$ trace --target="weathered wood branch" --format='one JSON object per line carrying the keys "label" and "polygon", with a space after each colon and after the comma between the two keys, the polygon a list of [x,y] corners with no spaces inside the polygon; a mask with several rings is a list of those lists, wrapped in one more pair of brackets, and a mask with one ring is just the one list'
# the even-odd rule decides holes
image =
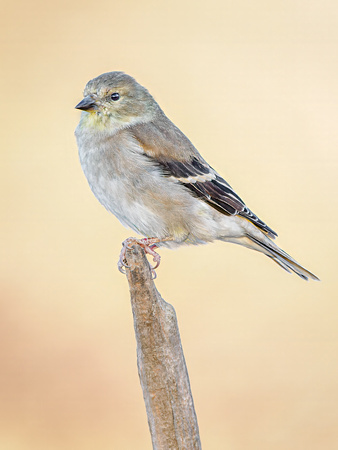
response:
{"label": "weathered wood branch", "polygon": [[180,450],[201,449],[197,419],[194,407],[186,365],[181,344],[175,309],[162,299],[154,284],[148,262],[143,250],[139,245],[135,245],[126,252],[126,261],[129,267],[126,271],[129,284],[137,345],[137,360],[139,375],[144,397],[153,447],[157,450],[180,449]]}

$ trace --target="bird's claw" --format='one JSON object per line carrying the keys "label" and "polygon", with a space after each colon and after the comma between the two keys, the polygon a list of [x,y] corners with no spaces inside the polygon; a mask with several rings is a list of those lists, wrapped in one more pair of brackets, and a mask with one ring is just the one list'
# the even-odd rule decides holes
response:
{"label": "bird's claw", "polygon": [[126,274],[126,272],[125,268],[129,268],[131,267],[127,265],[123,260],[121,262],[119,259],[118,264],[118,269],[122,274]]}
{"label": "bird's claw", "polygon": [[158,238],[145,238],[141,239],[133,238],[127,238],[122,244],[123,246],[120,255],[118,263],[118,269],[121,273],[126,274],[126,268],[130,268],[125,261],[125,257],[127,249],[131,250],[132,245],[136,244],[141,246],[144,249],[145,253],[151,255],[155,263],[154,267],[150,265],[150,269],[152,274],[152,279],[156,279],[157,275],[155,271],[160,265],[161,257],[153,248],[157,248],[157,244],[162,240]]}

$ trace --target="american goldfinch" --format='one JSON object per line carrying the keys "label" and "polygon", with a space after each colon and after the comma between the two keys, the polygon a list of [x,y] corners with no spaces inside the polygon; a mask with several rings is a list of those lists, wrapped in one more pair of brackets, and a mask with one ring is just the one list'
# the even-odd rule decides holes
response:
{"label": "american goldfinch", "polygon": [[[161,245],[171,248],[184,244],[202,244],[218,240],[235,243],[265,254],[288,272],[292,271],[304,279],[319,279],[271,241],[278,235],[251,211],[231,187],[203,158],[187,137],[169,120],[151,94],[133,78],[122,72],[108,72],[90,80],[85,87],[83,100],[75,107],[83,112],[75,132],[81,165],[90,186],[97,199],[125,225],[146,238],[135,241],[154,257],[157,267],[161,258],[154,250]],[[124,266],[124,249],[133,241],[126,240],[118,268]]]}

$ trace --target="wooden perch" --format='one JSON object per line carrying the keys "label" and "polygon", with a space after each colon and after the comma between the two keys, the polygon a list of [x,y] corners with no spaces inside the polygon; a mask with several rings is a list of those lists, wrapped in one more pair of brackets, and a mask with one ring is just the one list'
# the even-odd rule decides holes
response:
{"label": "wooden perch", "polygon": [[137,345],[137,360],[139,375],[144,397],[152,441],[153,449],[160,450],[178,449],[182,450],[201,449],[197,419],[194,407],[187,370],[183,353],[175,311],[173,307],[162,299],[154,284],[148,262],[143,249],[138,245],[133,245],[131,249],[126,252],[126,262],[129,267],[126,271],[129,284]]}

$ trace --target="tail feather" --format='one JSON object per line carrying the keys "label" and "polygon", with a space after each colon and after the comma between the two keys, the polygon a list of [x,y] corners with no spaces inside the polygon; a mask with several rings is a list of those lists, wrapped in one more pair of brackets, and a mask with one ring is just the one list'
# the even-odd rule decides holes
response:
{"label": "tail feather", "polygon": [[289,273],[293,273],[292,272],[283,262],[279,261],[273,257],[269,255],[267,255],[271,260],[275,262],[286,271]]}
{"label": "tail feather", "polygon": [[319,278],[309,271],[302,266],[289,255],[281,249],[273,242],[265,236],[262,235],[262,240],[257,237],[250,234],[246,236],[250,241],[248,246],[253,249],[263,252],[265,254],[273,260],[284,269],[289,272],[292,271],[300,277],[305,280],[311,279],[319,281]]}

